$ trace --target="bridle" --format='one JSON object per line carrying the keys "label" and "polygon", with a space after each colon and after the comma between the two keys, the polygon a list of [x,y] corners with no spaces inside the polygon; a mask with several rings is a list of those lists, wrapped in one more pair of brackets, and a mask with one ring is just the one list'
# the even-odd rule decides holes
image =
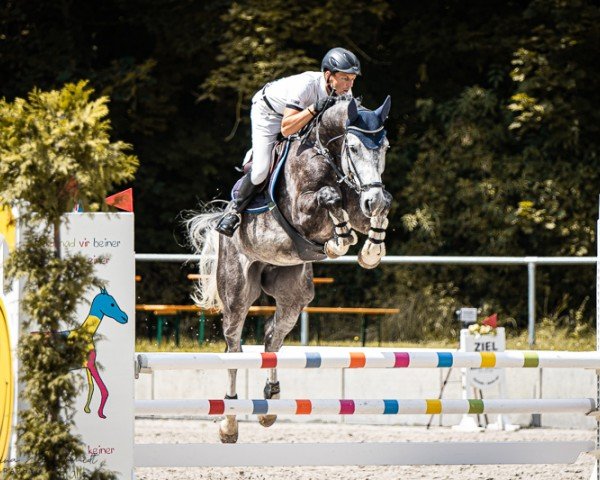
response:
{"label": "bridle", "polygon": [[[321,120],[322,112],[316,118],[313,127],[315,130],[315,143],[314,147],[316,151],[315,156],[322,156],[335,173],[338,179],[338,183],[344,183],[358,194],[360,194],[373,188],[386,188],[382,182],[373,182],[366,184],[361,179],[355,164],[349,151],[347,140],[347,135],[353,130],[367,134],[372,134],[377,133],[383,130],[383,125],[374,130],[368,130],[350,125],[345,128],[343,133],[328,140],[324,146],[321,140],[319,133],[319,125]],[[341,168],[336,164],[334,155],[329,151],[328,147],[330,143],[343,137],[342,146],[339,157]]]}

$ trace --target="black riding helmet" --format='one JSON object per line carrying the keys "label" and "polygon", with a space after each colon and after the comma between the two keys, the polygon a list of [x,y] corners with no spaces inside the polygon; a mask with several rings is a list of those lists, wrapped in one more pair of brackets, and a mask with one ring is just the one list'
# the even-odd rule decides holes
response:
{"label": "black riding helmet", "polygon": [[341,72],[352,74],[361,75],[361,69],[360,62],[356,56],[350,51],[340,47],[336,47],[328,51],[323,58],[321,66],[321,71],[331,71],[332,73]]}

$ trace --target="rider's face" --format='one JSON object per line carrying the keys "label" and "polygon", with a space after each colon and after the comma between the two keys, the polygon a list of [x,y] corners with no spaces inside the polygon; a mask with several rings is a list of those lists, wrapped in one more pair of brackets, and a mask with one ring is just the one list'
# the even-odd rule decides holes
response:
{"label": "rider's face", "polygon": [[357,75],[342,72],[338,72],[331,74],[330,72],[326,72],[328,75],[327,79],[328,85],[340,95],[348,93],[352,87]]}

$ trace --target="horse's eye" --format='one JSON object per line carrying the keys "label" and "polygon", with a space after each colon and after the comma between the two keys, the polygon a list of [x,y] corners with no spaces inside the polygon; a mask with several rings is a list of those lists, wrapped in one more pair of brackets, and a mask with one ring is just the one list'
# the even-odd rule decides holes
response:
{"label": "horse's eye", "polygon": [[349,148],[352,153],[358,153],[358,150],[356,146],[352,145],[350,145]]}
{"label": "horse's eye", "polygon": [[114,307],[116,305],[113,303],[111,303],[111,307]]}

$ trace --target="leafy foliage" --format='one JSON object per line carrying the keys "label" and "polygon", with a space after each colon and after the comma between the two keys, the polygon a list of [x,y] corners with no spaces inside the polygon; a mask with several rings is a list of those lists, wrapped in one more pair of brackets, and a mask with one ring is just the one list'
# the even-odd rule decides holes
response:
{"label": "leafy foliage", "polygon": [[220,66],[212,70],[202,85],[204,92],[203,98],[217,100],[224,89],[234,90],[241,102],[247,102],[252,94],[268,81],[309,69],[317,70],[321,67],[314,59],[307,55],[304,46],[325,41],[353,43],[350,39],[355,25],[354,19],[360,19],[364,16],[383,19],[389,11],[387,5],[379,0],[367,4],[345,0],[321,2],[311,1],[300,4],[290,4],[281,0],[266,2],[262,0],[248,0],[233,4],[221,19],[227,27],[219,47],[221,53],[217,56]]}
{"label": "leafy foliage", "polygon": [[26,100],[18,98],[13,102],[0,101],[0,157],[1,201],[6,204],[24,202],[37,207],[24,215],[37,215],[54,225],[63,213],[72,209],[75,202],[92,198],[97,201],[85,206],[92,211],[107,207],[98,200],[104,198],[111,186],[132,179],[138,163],[137,158],[124,153],[132,147],[120,141],[111,143],[109,138],[110,124],[108,120],[107,96],[91,101],[92,90],[83,81],[76,84],[67,84],[63,89],[47,92],[34,89]]}

